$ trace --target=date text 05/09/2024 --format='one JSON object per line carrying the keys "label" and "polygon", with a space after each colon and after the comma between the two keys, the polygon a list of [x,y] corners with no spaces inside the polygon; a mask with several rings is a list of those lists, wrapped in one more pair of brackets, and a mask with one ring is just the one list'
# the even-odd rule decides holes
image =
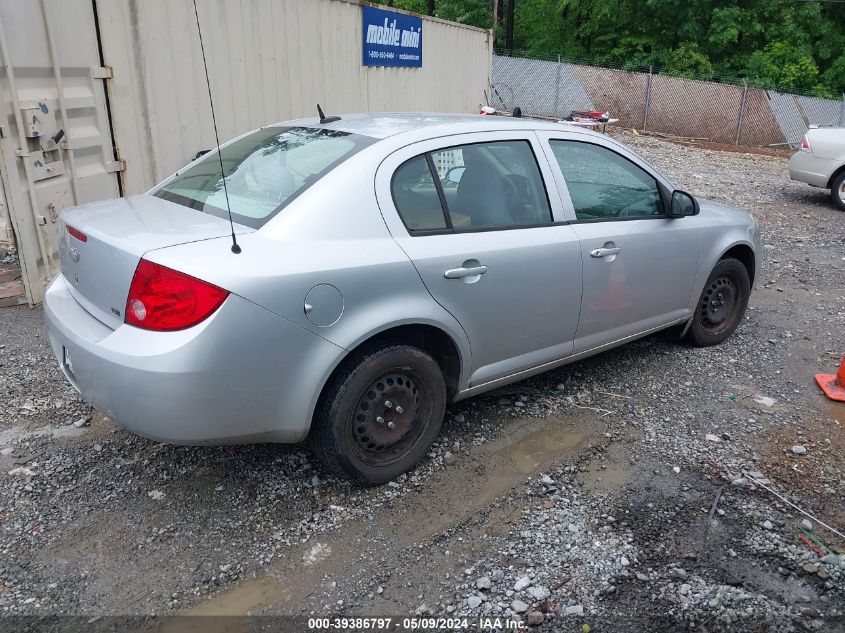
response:
{"label": "date text 05/09/2024", "polygon": [[528,628],[525,622],[509,618],[495,617],[442,617],[329,617],[325,618],[308,618],[308,631],[357,631],[368,630],[376,632],[383,631],[496,631],[522,630]]}

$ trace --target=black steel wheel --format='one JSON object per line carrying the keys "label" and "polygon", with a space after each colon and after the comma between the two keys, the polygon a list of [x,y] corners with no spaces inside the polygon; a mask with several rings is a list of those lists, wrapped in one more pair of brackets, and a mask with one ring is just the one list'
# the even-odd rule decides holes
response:
{"label": "black steel wheel", "polygon": [[720,334],[725,328],[732,326],[739,300],[738,282],[735,276],[728,273],[714,279],[704,290],[698,307],[702,326],[710,335]]}
{"label": "black steel wheel", "polygon": [[741,322],[746,310],[750,294],[750,278],[747,270],[740,260],[728,258],[719,261],[711,273],[703,289],[697,305],[695,314],[685,337],[686,341],[697,346],[709,346],[721,343],[733,333]]}
{"label": "black steel wheel", "polygon": [[835,178],[833,180],[831,184],[831,198],[835,206],[840,210],[845,211],[845,171],[843,171]]}
{"label": "black steel wheel", "polygon": [[366,351],[348,359],[326,387],[319,403],[309,438],[313,451],[327,468],[340,475],[365,484],[385,483],[413,467],[425,454],[439,431],[445,411],[446,399],[445,381],[438,365],[426,352],[407,345],[390,345]]}

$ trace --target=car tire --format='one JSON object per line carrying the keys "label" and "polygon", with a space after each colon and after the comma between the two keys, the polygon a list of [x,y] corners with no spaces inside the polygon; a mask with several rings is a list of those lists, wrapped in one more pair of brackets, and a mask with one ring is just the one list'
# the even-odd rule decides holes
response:
{"label": "car tire", "polygon": [[357,353],[345,361],[326,386],[318,404],[309,438],[312,451],[328,470],[338,475],[365,485],[384,483],[411,469],[426,453],[439,432],[444,417],[447,395],[445,381],[439,365],[429,354],[417,348],[402,344],[389,344]]}
{"label": "car tire", "polygon": [[749,274],[743,263],[733,257],[719,260],[710,275],[695,308],[695,314],[684,338],[687,343],[696,346],[705,347],[719,344],[731,336],[741,322],[745,313],[750,295],[751,285]]}
{"label": "car tire", "polygon": [[832,181],[831,188],[831,197],[834,204],[839,210],[845,211],[845,171],[843,171]]}

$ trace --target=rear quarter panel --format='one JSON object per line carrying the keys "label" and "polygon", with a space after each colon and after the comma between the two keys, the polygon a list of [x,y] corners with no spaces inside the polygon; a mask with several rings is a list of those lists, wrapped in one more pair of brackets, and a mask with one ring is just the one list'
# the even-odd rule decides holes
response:
{"label": "rear quarter panel", "polygon": [[827,159],[838,160],[842,163],[845,163],[845,128],[812,128],[807,133],[811,148],[812,153],[816,156]]}
{"label": "rear quarter panel", "polygon": [[[305,192],[259,231],[238,238],[243,251],[238,255],[231,254],[227,238],[181,245],[149,252],[146,258],[216,284],[339,346],[343,350],[325,372],[311,377],[320,390],[331,372],[350,351],[375,334],[399,325],[424,324],[438,327],[451,337],[460,353],[462,370],[459,386],[468,384],[470,350],[467,338],[459,323],[431,298],[412,263],[389,234],[378,208],[374,191],[374,173],[381,156],[376,145],[359,153],[354,160],[342,164]],[[311,322],[305,312],[306,294],[318,284],[330,284],[339,290],[343,299],[342,315],[333,324],[322,327]]]}

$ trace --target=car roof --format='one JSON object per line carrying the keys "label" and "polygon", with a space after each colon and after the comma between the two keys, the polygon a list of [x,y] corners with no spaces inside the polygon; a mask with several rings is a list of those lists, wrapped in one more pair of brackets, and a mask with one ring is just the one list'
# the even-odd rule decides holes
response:
{"label": "car roof", "polygon": [[403,112],[386,112],[382,113],[364,113],[342,114],[337,121],[321,124],[318,116],[282,122],[275,125],[321,128],[342,131],[382,139],[397,135],[431,128],[432,135],[443,135],[455,133],[494,130],[559,130],[563,127],[569,130],[593,134],[598,134],[580,127],[573,127],[563,122],[548,121],[526,118],[516,118],[508,116]]}

